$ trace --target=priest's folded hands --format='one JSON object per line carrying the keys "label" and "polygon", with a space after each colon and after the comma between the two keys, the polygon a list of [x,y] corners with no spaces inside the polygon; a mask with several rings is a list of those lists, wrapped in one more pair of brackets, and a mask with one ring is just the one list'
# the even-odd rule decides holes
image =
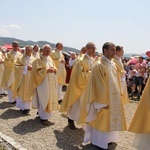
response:
{"label": "priest's folded hands", "polygon": [[56,69],[52,67],[51,66],[48,70],[47,68],[47,73],[56,73]]}
{"label": "priest's folded hands", "polygon": [[32,67],[30,66],[28,66],[28,70],[31,71],[32,69]]}

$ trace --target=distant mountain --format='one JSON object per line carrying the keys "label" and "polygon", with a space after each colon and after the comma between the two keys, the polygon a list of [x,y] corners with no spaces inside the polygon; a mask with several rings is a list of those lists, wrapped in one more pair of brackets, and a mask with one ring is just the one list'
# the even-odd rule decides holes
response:
{"label": "distant mountain", "polygon": [[[36,44],[40,46],[38,47],[42,47],[44,44],[48,44],[51,45],[52,48],[55,48],[55,44],[53,43],[51,43],[47,41],[37,41],[37,42],[29,40],[30,41],[26,41],[19,39],[7,37],[0,37],[0,45],[9,44],[10,44],[14,41],[18,41],[20,43],[20,47],[25,47],[27,45],[35,45]],[[67,52],[70,51],[74,52],[79,53],[79,50],[71,47],[67,47],[65,45],[63,51]]]}
{"label": "distant mountain", "polygon": [[134,53],[130,53],[128,54],[124,54],[124,58],[125,57],[138,56],[146,56],[146,54],[145,53],[139,54]]}

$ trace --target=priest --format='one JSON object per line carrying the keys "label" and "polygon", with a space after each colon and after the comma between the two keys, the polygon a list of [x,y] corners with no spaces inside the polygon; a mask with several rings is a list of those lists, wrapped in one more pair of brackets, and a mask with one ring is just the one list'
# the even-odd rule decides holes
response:
{"label": "priest", "polygon": [[30,46],[26,46],[25,48],[25,52],[22,56],[18,58],[15,64],[14,72],[15,76],[14,90],[13,95],[14,93],[14,97],[17,97],[17,101],[16,106],[21,109],[22,113],[26,115],[28,115],[31,108],[31,99],[30,101],[28,93],[29,87],[30,79],[32,67],[32,64],[35,59],[32,55],[32,47]]}
{"label": "priest", "polygon": [[51,125],[51,122],[48,120],[51,116],[53,111],[58,110],[57,91],[57,79],[56,75],[57,69],[55,66],[55,64],[49,55],[50,55],[51,46],[47,44],[43,46],[43,52],[40,56],[40,58],[36,59],[33,64],[32,69],[31,80],[29,88],[30,94],[28,95],[32,96],[29,98],[32,98],[32,104],[33,108],[38,109],[38,115],[40,116],[41,122],[42,124],[47,126]]}
{"label": "priest", "polygon": [[68,127],[71,129],[76,129],[74,122],[74,121],[78,121],[78,119],[80,115],[81,108],[83,100],[84,92],[88,82],[89,78],[90,77],[92,68],[95,62],[93,58],[95,51],[96,48],[94,43],[93,42],[89,42],[88,44],[87,42],[86,48],[87,52],[81,57],[76,62],[76,66],[71,76],[71,80],[70,81],[66,92],[63,100],[62,105],[60,109],[60,112],[68,112]]}
{"label": "priest", "polygon": [[66,77],[67,73],[66,75],[65,61],[64,56],[62,52],[63,48],[63,44],[61,43],[57,43],[56,45],[56,49],[53,50],[50,55],[54,62],[56,66],[57,70],[56,77],[57,75],[57,87],[58,103],[61,104],[62,102],[62,97],[63,99],[62,94],[62,86],[66,84]]}
{"label": "priest", "polygon": [[129,103],[128,92],[127,92],[126,77],[126,72],[124,68],[124,66],[122,62],[122,58],[124,53],[123,47],[121,46],[116,46],[116,53],[114,58],[112,59],[113,61],[116,65],[119,76],[121,83],[121,88],[122,96],[123,104],[125,104]]}
{"label": "priest", "polygon": [[85,130],[84,140],[84,144],[91,142],[93,144],[99,147],[104,149],[108,149],[108,144],[112,142],[116,142],[119,138],[118,131],[121,131],[126,130],[126,124],[122,102],[121,93],[121,85],[119,75],[117,71],[117,69],[115,65],[112,61],[116,53],[116,48],[114,44],[110,42],[106,42],[103,46],[102,48],[103,54],[100,59],[99,59],[95,65],[92,70],[91,76],[88,83],[85,93],[83,104],[82,103],[81,115],[79,119],[78,123],[86,123]]}
{"label": "priest", "polygon": [[150,98],[149,100],[150,94],[150,77],[147,82],[140,100],[140,102],[137,108],[131,123],[129,128],[128,131],[135,133],[135,135],[133,143],[133,147],[138,149],[139,150],[149,150],[150,148]]}
{"label": "priest", "polygon": [[13,89],[14,91],[13,83],[15,82],[14,71],[14,65],[17,59],[18,58],[22,55],[19,51],[19,42],[15,41],[12,43],[12,47],[13,49],[8,52],[5,56],[4,67],[4,71],[2,81],[1,87],[2,87],[8,91],[8,101],[9,103],[14,104],[16,103],[16,97],[13,97]]}

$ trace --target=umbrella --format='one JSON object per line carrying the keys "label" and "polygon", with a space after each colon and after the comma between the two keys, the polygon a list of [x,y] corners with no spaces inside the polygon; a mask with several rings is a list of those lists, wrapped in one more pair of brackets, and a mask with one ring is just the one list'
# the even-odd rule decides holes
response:
{"label": "umbrella", "polygon": [[5,44],[2,46],[9,50],[13,49],[12,48],[12,44]]}
{"label": "umbrella", "polygon": [[127,65],[136,65],[139,61],[138,57],[131,57],[129,61],[128,60]]}

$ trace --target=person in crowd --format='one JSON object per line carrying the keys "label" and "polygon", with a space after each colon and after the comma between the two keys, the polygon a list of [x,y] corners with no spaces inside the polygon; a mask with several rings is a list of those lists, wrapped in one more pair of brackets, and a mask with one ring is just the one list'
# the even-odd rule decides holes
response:
{"label": "person in crowd", "polygon": [[77,58],[76,53],[75,52],[71,52],[68,64],[67,71],[66,83],[68,84],[70,80],[71,75],[73,66]]}
{"label": "person in crowd", "polygon": [[78,56],[79,59],[80,57],[84,56],[84,55],[87,51],[86,47],[84,47],[86,46],[82,47]]}
{"label": "person in crowd", "polygon": [[41,47],[39,53],[41,54],[43,51]]}
{"label": "person in crowd", "polygon": [[2,81],[1,87],[2,87],[7,90],[8,94],[8,102],[12,104],[15,104],[16,103],[16,99],[17,98],[13,97],[13,92],[12,94],[13,88],[13,83],[15,82],[14,78],[15,80],[14,73],[14,65],[18,57],[19,58],[22,54],[18,51],[19,49],[19,42],[15,41],[12,43],[12,47],[13,49],[8,52],[5,56],[4,67],[4,71]]}
{"label": "person in crowd", "polygon": [[48,119],[51,117],[52,113],[52,111],[54,111],[58,109],[57,92],[57,79],[56,75],[57,69],[55,66],[55,64],[49,55],[50,55],[51,46],[47,44],[43,46],[43,52],[40,56],[40,58],[37,58],[33,63],[32,67],[31,78],[29,86],[29,96],[31,96],[30,99],[32,99],[32,104],[33,108],[38,109],[38,115],[40,116],[41,122],[42,124],[47,126],[51,125],[51,123]]}
{"label": "person in crowd", "polygon": [[3,55],[1,45],[0,46],[0,96],[5,96],[6,94],[5,95],[5,91],[1,86],[2,81],[4,70],[4,64],[5,56]]}
{"label": "person in crowd", "polygon": [[128,131],[133,132],[135,133],[135,137],[133,143],[133,147],[138,149],[139,150],[149,150],[150,148],[150,116],[150,98],[149,100],[150,94],[150,78],[148,78],[148,80],[143,92],[142,97],[141,95],[140,101],[133,118],[129,128]]}
{"label": "person in crowd", "polygon": [[93,57],[96,48],[94,43],[90,42],[88,44],[87,42],[86,49],[87,51],[82,58],[82,59],[80,58],[77,62],[76,66],[74,70],[66,92],[63,100],[62,105],[60,109],[60,112],[68,112],[68,127],[73,130],[76,129],[74,122],[75,121],[73,120],[78,121],[79,115],[80,115],[81,107],[83,99],[84,91],[87,85],[91,72],[93,66],[95,61],[94,61]]}
{"label": "person in crowd", "polygon": [[57,74],[56,72],[58,84],[57,85],[58,93],[57,91],[58,97],[58,103],[61,104],[62,102],[62,97],[63,99],[62,94],[62,86],[66,84],[66,73],[65,62],[64,55],[62,53],[63,48],[63,44],[61,43],[57,43],[56,45],[56,49],[53,50],[50,55],[53,60],[55,64],[57,69]]}
{"label": "person in crowd", "polygon": [[139,63],[137,63],[135,67],[135,72],[136,70],[135,76],[133,81],[132,92],[132,93],[128,96],[132,98],[136,88],[137,85],[138,87],[138,89],[137,98],[139,101],[142,90],[142,87],[144,79],[146,64],[146,62],[144,61],[142,56],[140,56],[139,59]]}
{"label": "person in crowd", "polygon": [[28,94],[30,79],[32,67],[32,64],[35,59],[32,55],[32,47],[30,46],[26,46],[25,49],[25,53],[17,59],[16,63],[15,64],[14,72],[15,76],[14,91],[13,90],[14,97],[17,97],[17,101],[16,106],[21,109],[22,113],[26,115],[28,115],[31,108],[31,104],[32,104]]}
{"label": "person in crowd", "polygon": [[69,60],[69,64],[70,68],[72,68],[75,61],[77,57],[76,58],[76,53],[74,52],[72,52]]}
{"label": "person in crowd", "polygon": [[112,60],[114,57],[116,53],[116,48],[114,44],[110,42],[106,42],[103,46],[102,48],[103,54],[100,59],[95,65],[92,70],[90,79],[89,80],[85,93],[84,100],[82,105],[81,114],[78,123],[86,123],[85,130],[84,140],[84,144],[91,142],[92,144],[104,149],[107,149],[109,144],[112,142],[116,142],[119,138],[118,131],[121,131],[126,130],[126,124],[123,107],[121,93],[121,85],[119,75],[115,64]]}
{"label": "person in crowd", "polygon": [[39,53],[39,49],[38,45],[34,45],[33,48],[32,56],[36,59],[40,57]]}
{"label": "person in crowd", "polygon": [[71,70],[69,65],[70,55],[70,54],[65,57],[65,61],[66,75],[66,84],[68,84],[70,80]]}
{"label": "person in crowd", "polygon": [[124,70],[124,66],[122,62],[122,58],[124,53],[123,47],[121,46],[116,46],[116,53],[114,58],[112,59],[115,64],[116,64],[117,70],[118,71],[121,82],[121,89],[123,101],[124,105],[125,104],[129,103],[128,92],[127,92],[126,77],[126,71]]}
{"label": "person in crowd", "polygon": [[19,52],[23,54],[25,53],[25,49],[24,48],[20,48],[20,51]]}

